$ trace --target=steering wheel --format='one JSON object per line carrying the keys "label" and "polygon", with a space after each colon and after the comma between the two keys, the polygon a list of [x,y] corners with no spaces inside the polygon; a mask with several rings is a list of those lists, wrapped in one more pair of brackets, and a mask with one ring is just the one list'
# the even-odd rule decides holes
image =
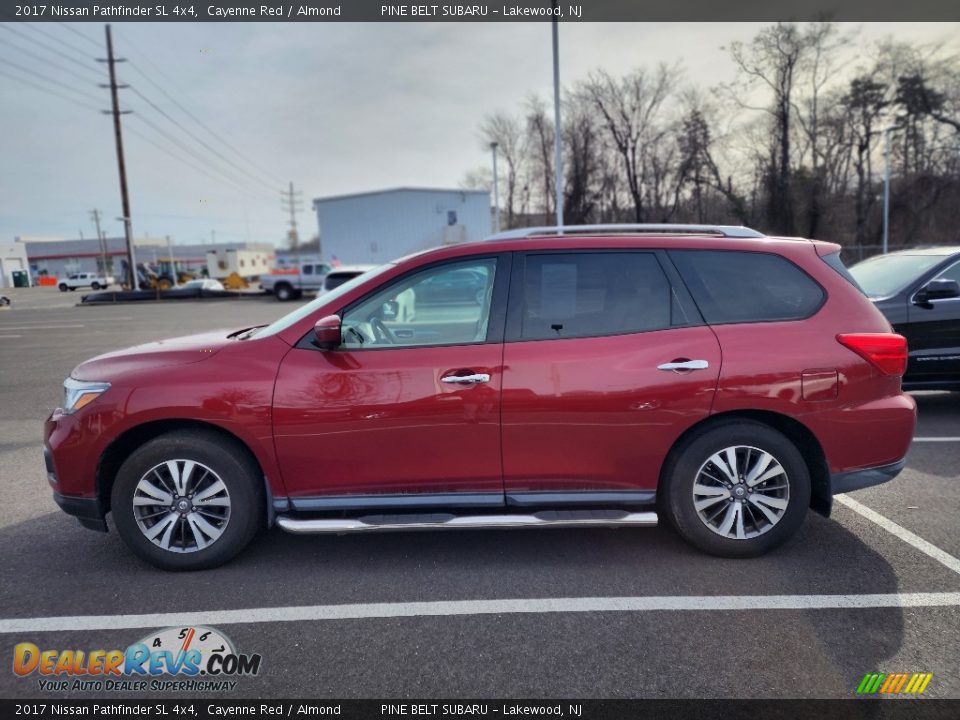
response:
{"label": "steering wheel", "polygon": [[396,344],[397,340],[389,328],[387,328],[380,318],[375,315],[369,318],[368,320],[374,333],[376,342],[382,341],[388,344]]}

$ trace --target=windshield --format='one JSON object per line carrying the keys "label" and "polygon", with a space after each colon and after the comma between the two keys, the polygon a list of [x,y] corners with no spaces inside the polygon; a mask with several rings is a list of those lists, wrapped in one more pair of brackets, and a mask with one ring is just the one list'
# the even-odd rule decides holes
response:
{"label": "windshield", "polygon": [[335,301],[345,295],[364,282],[380,275],[393,267],[393,263],[389,263],[359,275],[330,291],[321,294],[314,300],[285,315],[264,328],[254,331],[250,336],[259,338],[277,334],[315,312],[322,306]]}
{"label": "windshield", "polygon": [[942,261],[947,255],[925,255],[896,255],[876,256],[851,267],[849,271],[866,294],[873,298],[890,296],[908,285],[926,271]]}

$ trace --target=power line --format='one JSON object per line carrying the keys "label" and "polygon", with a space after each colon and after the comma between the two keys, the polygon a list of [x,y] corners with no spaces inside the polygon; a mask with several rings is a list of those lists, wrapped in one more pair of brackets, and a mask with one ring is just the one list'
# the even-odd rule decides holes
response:
{"label": "power line", "polygon": [[137,95],[148,104],[152,108],[198,143],[207,150],[234,168],[252,181],[258,183],[272,191],[275,189],[252,174],[248,172],[218,151],[196,135],[141,92],[135,86],[130,86],[131,91]]}
{"label": "power line", "polygon": [[100,99],[82,93],[71,86],[42,74],[31,69],[18,64],[4,58],[0,58],[0,62],[15,68],[27,74],[49,83],[56,85],[68,91],[93,102],[100,102]]}
{"label": "power line", "polygon": [[238,178],[215,166],[206,161],[197,155],[193,149],[185,144],[178,138],[171,134],[148,118],[142,112],[135,115],[135,118],[146,125],[155,132],[177,147],[194,160],[208,167],[210,171],[214,172],[222,178],[240,188],[249,195],[255,195],[259,190],[254,191],[253,186],[245,185],[242,178]]}
{"label": "power line", "polygon": [[79,66],[89,72],[96,72],[93,68],[81,62],[75,58],[45,44],[18,31],[6,24],[0,24],[0,29],[3,29],[40,47],[49,52],[51,52]]}
{"label": "power line", "polygon": [[87,104],[70,97],[60,92],[37,85],[17,75],[0,70],[1,75],[19,82],[31,88],[69,101],[79,106],[97,113],[102,111],[98,108]]}
{"label": "power line", "polygon": [[59,25],[90,43],[94,46],[99,50],[100,46],[98,42],[92,39],[92,38],[77,30],[69,24],[64,22],[58,22],[57,24]]}
{"label": "power line", "polygon": [[228,142],[218,133],[213,130],[155,81],[150,77],[133,61],[128,61],[130,66],[175,105],[180,110],[215,139],[261,174],[272,183],[281,183],[281,179],[244,155],[243,152]]}
{"label": "power line", "polygon": [[[83,77],[74,70],[41,55],[15,45],[11,44],[8,46],[21,53],[47,64],[86,82],[94,84],[102,79],[98,77],[95,81]],[[93,71],[88,71],[92,75]]]}
{"label": "power line", "polygon": [[234,190],[249,197],[249,191],[222,177],[215,176],[202,167],[195,164],[189,160],[185,159],[159,144],[145,134],[132,127],[128,123],[127,131],[149,144],[161,152],[181,163],[204,175],[215,182],[228,185]]}
{"label": "power line", "polygon": [[[40,34],[58,43],[75,51],[85,58],[89,58],[89,52],[72,44],[67,42],[61,38],[45,30],[34,24],[23,23],[22,26]],[[94,42],[85,36],[81,34],[81,37],[83,37],[93,44],[99,49],[99,44]],[[73,29],[63,23],[59,23],[69,30]]]}

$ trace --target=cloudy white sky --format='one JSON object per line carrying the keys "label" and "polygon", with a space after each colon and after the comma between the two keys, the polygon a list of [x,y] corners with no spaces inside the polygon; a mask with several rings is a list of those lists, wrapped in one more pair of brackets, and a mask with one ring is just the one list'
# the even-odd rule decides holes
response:
{"label": "cloudy white sky", "polygon": [[[537,23],[337,24],[198,23],[184,24],[114,23],[116,50],[241,153],[242,158],[212,137],[132,67],[121,66],[121,78],[250,175],[243,175],[246,194],[170,157],[132,131],[181,156],[187,153],[144,121],[162,129],[197,156],[190,162],[239,176],[235,168],[206,149],[130,90],[123,91],[123,104],[135,113],[125,117],[128,170],[135,235],[172,236],[178,243],[209,239],[213,230],[218,241],[280,241],[286,229],[279,194],[288,180],[304,191],[305,201],[300,217],[302,238],[317,231],[310,198],[396,186],[457,186],[466,172],[490,162],[479,141],[477,128],[484,115],[499,110],[515,111],[532,92],[551,98],[550,25]],[[78,102],[108,108],[107,92],[95,86],[104,68],[93,61],[103,40],[103,26],[91,23],[24,25],[0,24],[0,238],[29,235],[94,236],[89,209],[102,209],[108,234],[121,235],[120,205],[111,120]],[[603,24],[564,24],[560,30],[562,82],[573,82],[599,66],[616,73],[662,61],[683,63],[688,79],[706,88],[733,78],[733,67],[723,47],[736,40],[748,41],[761,26],[749,23]],[[889,34],[906,41],[959,43],[960,24],[876,24],[846,26],[861,31],[854,52]],[[67,84],[73,91],[28,76],[24,68]],[[75,99],[58,98],[17,81],[13,76]],[[39,61],[38,55],[61,67]]]}

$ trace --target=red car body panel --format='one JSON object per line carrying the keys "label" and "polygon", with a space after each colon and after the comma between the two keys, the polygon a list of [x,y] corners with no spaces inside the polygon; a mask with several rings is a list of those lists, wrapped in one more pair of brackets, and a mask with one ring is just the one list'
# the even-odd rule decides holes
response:
{"label": "red car body panel", "polygon": [[[632,490],[655,490],[665,452],[687,428],[710,415],[720,364],[720,347],[710,328],[702,326],[605,337],[506,343],[504,353],[503,432],[503,463],[505,492]],[[680,359],[703,359],[709,361],[708,371],[688,372],[660,371],[658,365]]]}
{"label": "red car body panel", "polygon": [[89,497],[97,494],[97,474],[103,454],[111,444],[127,432],[152,422],[195,421],[219,427],[240,439],[255,456],[275,495],[285,494],[273,445],[271,401],[273,383],[281,359],[291,348],[277,337],[266,338],[254,344],[225,339],[229,331],[185,338],[176,343],[164,342],[140,346],[137,356],[124,351],[100,356],[80,365],[72,375],[79,380],[110,377],[111,388],[95,402],[72,416],[55,411],[45,423],[45,445],[51,449],[56,481],[51,478],[55,492],[64,495]]}
{"label": "red car body panel", "polygon": [[[900,462],[908,450],[915,423],[915,402],[900,391],[900,378],[886,375],[835,339],[839,333],[890,333],[889,323],[857,289],[820,258],[839,249],[834,245],[800,240],[699,237],[669,238],[656,235],[540,239],[500,240],[451,246],[406,258],[272,336],[233,340],[224,332],[158,343],[98,357],[75,368],[73,378],[112,383],[107,393],[72,416],[55,411],[45,425],[50,480],[58,495],[82,498],[101,496],[112,478],[99,476],[103,455],[129,432],[151,423],[201,422],[223,429],[243,442],[258,462],[275,499],[346,495],[492,494],[633,490],[656,490],[665,458],[682,433],[713,415],[742,411],[775,413],[804,425],[819,442],[831,474]],[[605,337],[435,347],[321,351],[296,347],[320,317],[336,313],[384,283],[429,262],[557,247],[559,241],[567,249],[693,249],[771,252],[793,261],[826,290],[826,301],[810,318],[788,322],[704,325]],[[440,383],[443,375],[465,371],[489,373],[489,384],[465,387]],[[709,372],[678,373],[656,370],[659,364],[681,359],[707,359]]]}
{"label": "red car body panel", "polygon": [[[305,349],[292,349],[282,361],[273,400],[275,445],[290,497],[360,493],[502,493],[499,425],[502,346],[495,344],[427,348],[408,348],[322,353]],[[489,373],[491,382],[468,387],[440,382],[444,376],[468,373]]]}

